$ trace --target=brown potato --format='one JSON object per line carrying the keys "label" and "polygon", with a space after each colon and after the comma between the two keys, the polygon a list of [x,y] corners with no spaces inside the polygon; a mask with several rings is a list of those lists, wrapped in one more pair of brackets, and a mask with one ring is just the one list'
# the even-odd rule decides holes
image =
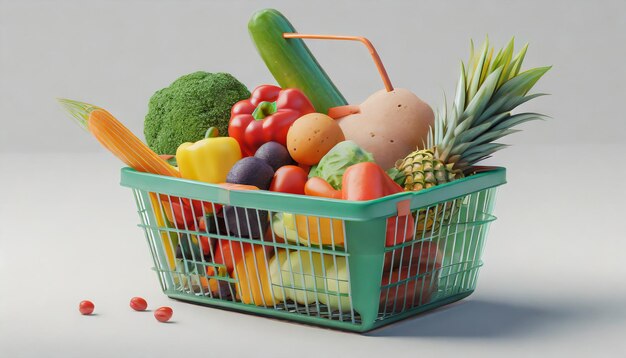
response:
{"label": "brown potato", "polygon": [[356,142],[360,147],[373,154],[376,163],[386,170],[393,167],[396,161],[403,158],[418,147],[422,148],[427,139],[429,128],[434,122],[434,114],[429,105],[424,102],[411,92],[405,89],[397,88],[390,92],[383,90],[378,91],[365,100],[359,107],[360,113],[350,114],[337,120],[347,139]]}

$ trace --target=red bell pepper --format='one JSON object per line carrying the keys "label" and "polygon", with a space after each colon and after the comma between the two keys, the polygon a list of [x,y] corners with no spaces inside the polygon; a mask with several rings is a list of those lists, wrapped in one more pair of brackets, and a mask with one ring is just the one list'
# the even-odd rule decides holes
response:
{"label": "red bell pepper", "polygon": [[[342,180],[342,198],[346,200],[370,200],[398,193],[403,192],[403,188],[393,181],[385,171],[375,163],[367,162],[363,162],[348,167],[344,173]],[[412,215],[406,215],[389,218],[387,221],[386,236],[386,246],[393,246],[412,239],[414,230],[414,223]]]}
{"label": "red bell pepper", "polygon": [[[235,241],[220,239],[217,243],[214,254],[213,263],[226,266],[228,272],[230,275],[233,271],[237,262],[239,262],[244,255],[245,252],[251,249],[252,245]],[[212,266],[207,266],[207,273],[210,277],[216,275],[217,270]]]}
{"label": "red bell pepper", "polygon": [[161,201],[165,209],[165,213],[168,220],[178,229],[195,231],[196,229],[197,218],[203,216],[203,206],[201,201],[195,200],[190,200],[187,198],[181,198],[172,196],[168,198],[166,195],[161,195]]}
{"label": "red bell pepper", "polygon": [[[342,190],[336,190],[322,178],[317,177],[313,177],[308,180],[305,185],[305,194],[314,196],[357,201],[371,200],[402,192],[403,188],[393,181],[385,171],[376,164],[371,162],[362,162],[348,167],[344,173],[342,180]],[[386,237],[386,247],[397,245],[411,239],[415,230],[412,214],[400,216],[392,217],[387,220]]]}
{"label": "red bell pepper", "polygon": [[404,190],[401,186],[394,182],[382,168],[376,164],[371,162],[363,162],[352,165],[346,169],[342,178],[342,199],[347,200],[361,201],[377,199],[385,196],[403,192]]}
{"label": "red bell pepper", "polygon": [[287,133],[293,122],[303,115],[315,112],[314,107],[306,96],[298,89],[285,89],[272,85],[263,85],[255,88],[249,99],[237,102],[231,109],[231,117],[229,127],[229,136],[234,138],[239,142],[243,156],[252,156],[261,145],[272,140],[285,146]]}

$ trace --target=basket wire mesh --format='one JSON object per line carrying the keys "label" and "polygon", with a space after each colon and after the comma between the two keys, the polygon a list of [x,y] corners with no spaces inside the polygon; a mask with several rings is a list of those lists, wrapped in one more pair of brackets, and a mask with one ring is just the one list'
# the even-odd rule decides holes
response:
{"label": "basket wire mesh", "polygon": [[[311,214],[301,209],[315,204],[302,197],[303,207],[279,206],[282,210],[273,209],[256,200],[234,206],[226,199],[219,201],[180,195],[188,181],[149,175],[151,181],[166,180],[178,190],[152,190],[153,186],[126,184],[132,188],[140,219],[140,226],[144,231],[162,290],[170,297],[188,301],[349,330],[365,331],[465,297],[475,289],[488,226],[496,218],[492,215],[496,188],[504,179],[503,173],[500,182],[472,191],[468,189],[444,201],[433,201],[425,206],[414,206],[407,212],[389,211],[372,219],[354,220],[338,215]],[[131,177],[140,173],[128,171],[125,176]],[[216,189],[207,184],[207,191]]]}

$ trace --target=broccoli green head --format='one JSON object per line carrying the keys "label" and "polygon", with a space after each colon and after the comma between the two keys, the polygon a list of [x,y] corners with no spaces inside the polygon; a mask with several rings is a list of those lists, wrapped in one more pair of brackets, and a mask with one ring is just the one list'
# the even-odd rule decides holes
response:
{"label": "broccoli green head", "polygon": [[221,135],[227,135],[231,108],[236,102],[250,97],[250,93],[246,87],[234,77],[227,73],[211,73],[199,71],[180,77],[169,86],[156,92],[150,99],[148,111],[144,123],[144,133],[148,146],[157,153],[175,155],[179,145],[185,142],[193,142],[203,139],[208,127],[217,127]]}

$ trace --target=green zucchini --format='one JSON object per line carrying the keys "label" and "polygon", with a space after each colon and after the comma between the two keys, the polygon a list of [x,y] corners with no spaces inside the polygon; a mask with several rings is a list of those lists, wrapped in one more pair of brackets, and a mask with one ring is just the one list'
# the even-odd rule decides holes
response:
{"label": "green zucchini", "polygon": [[299,88],[309,99],[318,113],[327,113],[328,108],[346,105],[347,102],[312,54],[302,39],[283,39],[283,33],[292,33],[297,32],[289,21],[278,11],[273,9],[265,9],[254,13],[248,24],[249,33],[267,67],[282,88]]}

